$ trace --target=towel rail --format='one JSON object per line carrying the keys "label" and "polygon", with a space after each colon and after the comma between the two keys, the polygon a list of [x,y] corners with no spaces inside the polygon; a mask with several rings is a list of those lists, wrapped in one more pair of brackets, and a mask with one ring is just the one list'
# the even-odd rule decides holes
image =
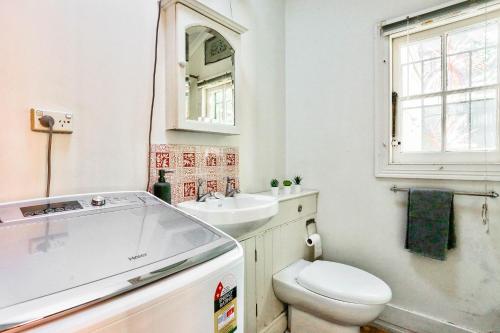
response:
{"label": "towel rail", "polygon": [[[477,196],[482,197],[499,198],[499,194],[495,191],[485,192],[480,192],[460,191],[454,191],[452,192],[456,195]],[[396,192],[408,192],[410,188],[400,188],[395,185],[390,188],[391,191]]]}

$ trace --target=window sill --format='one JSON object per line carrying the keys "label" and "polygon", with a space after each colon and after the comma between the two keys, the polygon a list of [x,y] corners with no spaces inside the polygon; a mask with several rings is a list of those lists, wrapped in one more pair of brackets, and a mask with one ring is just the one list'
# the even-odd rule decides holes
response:
{"label": "window sill", "polygon": [[451,165],[405,164],[390,164],[378,167],[374,175],[378,178],[394,178],[417,179],[459,180],[484,181],[500,181],[500,164],[490,164],[485,167],[484,165],[477,165],[455,164]]}

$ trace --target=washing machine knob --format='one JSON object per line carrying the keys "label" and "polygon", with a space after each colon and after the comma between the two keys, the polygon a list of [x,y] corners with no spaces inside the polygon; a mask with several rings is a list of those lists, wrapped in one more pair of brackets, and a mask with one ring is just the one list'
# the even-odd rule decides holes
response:
{"label": "washing machine knob", "polygon": [[106,201],[104,197],[99,195],[97,196],[92,197],[91,204],[94,206],[101,206],[105,205]]}

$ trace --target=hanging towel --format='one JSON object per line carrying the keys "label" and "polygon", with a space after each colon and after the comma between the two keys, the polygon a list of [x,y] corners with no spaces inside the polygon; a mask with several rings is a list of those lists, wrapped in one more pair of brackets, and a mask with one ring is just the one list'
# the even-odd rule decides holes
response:
{"label": "hanging towel", "polygon": [[453,192],[448,190],[434,189],[420,189],[410,188],[408,199],[408,218],[405,248],[414,253],[435,259],[446,260],[446,251],[455,247],[456,245],[453,210]]}

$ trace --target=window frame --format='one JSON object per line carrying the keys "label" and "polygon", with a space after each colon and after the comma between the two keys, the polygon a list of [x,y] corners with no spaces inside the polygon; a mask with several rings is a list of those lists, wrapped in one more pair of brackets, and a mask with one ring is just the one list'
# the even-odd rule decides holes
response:
{"label": "window frame", "polygon": [[[380,177],[408,178],[483,180],[487,179],[500,181],[500,85],[500,73],[496,75],[498,83],[494,85],[497,90],[497,150],[493,153],[487,153],[483,151],[451,152],[440,151],[436,153],[428,152],[422,153],[418,152],[410,154],[411,158],[395,160],[393,145],[397,146],[392,137],[392,123],[393,59],[393,40],[407,35],[402,31],[385,36],[381,32],[382,23],[376,27],[375,38],[375,73],[374,77],[375,91],[374,101],[375,105],[375,176]],[[423,32],[422,36],[441,36],[442,59],[447,56],[444,52],[447,43],[442,41],[450,32],[454,32],[461,28],[465,29],[476,23],[484,22],[484,16],[476,13],[476,16],[460,17],[428,24],[421,25],[410,30],[410,34],[419,34]],[[500,9],[488,14],[488,20],[500,20]],[[445,82],[441,82],[442,88],[436,95],[451,94],[446,90]],[[445,62],[441,61],[442,78],[446,76],[446,70]],[[497,44],[498,66],[500,69],[500,43]],[[442,145],[445,145],[444,131],[442,134]],[[396,125],[396,130],[400,131],[400,126]],[[468,91],[476,88],[468,88],[463,90]],[[442,106],[442,113],[446,109]],[[395,137],[400,137],[399,132]],[[445,153],[447,158],[443,159]],[[461,91],[457,90],[452,93]]]}
{"label": "window frame", "polygon": [[[488,160],[493,161],[500,162],[499,137],[499,108],[498,101],[500,100],[499,89],[499,83],[492,84],[481,86],[458,89],[447,89],[447,61],[448,55],[446,51],[447,45],[447,39],[449,34],[464,31],[475,25],[485,22],[479,18],[469,18],[440,27],[430,29],[412,34],[413,36],[411,42],[417,42],[433,38],[440,38],[441,48],[441,89],[433,93],[422,93],[418,95],[412,95],[408,97],[400,97],[399,102],[405,99],[424,98],[434,96],[441,96],[441,150],[434,152],[425,151],[421,152],[401,152],[395,146],[392,152],[392,161],[396,163],[418,163],[433,162],[446,164],[455,163],[475,162],[480,163],[485,161],[484,155],[488,153]],[[495,89],[497,102],[496,113],[496,126],[497,130],[496,143],[496,150],[485,153],[483,150],[457,151],[447,151],[446,148],[446,99],[449,95],[461,93],[468,93],[476,91],[484,91],[490,89]],[[391,88],[394,92],[394,69],[400,65],[399,58],[394,59],[395,52],[394,45],[398,47],[405,43],[406,34],[399,34],[391,36],[391,59],[390,64],[393,70],[391,78]],[[398,139],[402,137],[402,108],[399,106],[396,119],[396,131]],[[497,23],[497,30],[500,30],[499,18],[498,16],[488,21]],[[497,43],[496,47],[497,51],[497,55],[500,55],[499,49],[500,43]],[[497,82],[500,75],[497,64]],[[397,104],[401,107],[401,102]]]}

